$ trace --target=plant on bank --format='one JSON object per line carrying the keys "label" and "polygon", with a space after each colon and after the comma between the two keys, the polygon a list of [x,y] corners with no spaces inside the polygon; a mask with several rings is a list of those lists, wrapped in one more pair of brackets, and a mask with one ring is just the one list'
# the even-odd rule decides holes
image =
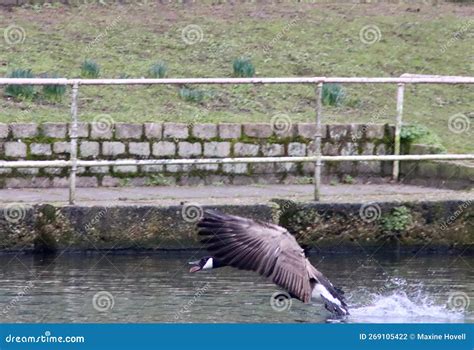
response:
{"label": "plant on bank", "polygon": [[233,62],[233,75],[236,77],[253,77],[255,74],[255,69],[252,63],[248,58],[241,57],[236,59]]}
{"label": "plant on bank", "polygon": [[166,76],[167,72],[167,66],[164,62],[160,61],[155,63],[149,68],[148,75],[150,78],[163,78]]}
{"label": "plant on bank", "polygon": [[[42,95],[47,99],[51,101],[60,102],[66,91],[66,86],[64,85],[58,85],[52,84],[50,85],[43,85],[42,90]],[[47,73],[44,77],[45,78],[62,78],[58,75],[53,73],[50,77]]]}
{"label": "plant on bank", "polygon": [[386,216],[381,218],[381,222],[382,228],[385,233],[392,234],[399,234],[406,231],[413,221],[413,219],[410,211],[407,207],[403,206],[399,206],[392,209],[392,211]]}
{"label": "plant on bank", "polygon": [[328,84],[323,84],[322,95],[322,101],[324,105],[338,106],[342,104],[345,98],[345,91],[343,87],[341,85],[337,84],[327,83]]}
{"label": "plant on bank", "polygon": [[202,101],[204,99],[205,95],[204,91],[196,89],[192,89],[187,87],[183,87],[179,90],[179,94],[180,98],[184,100],[184,101],[198,103]]}
{"label": "plant on bank", "polygon": [[90,59],[85,59],[81,65],[81,77],[86,78],[95,78],[99,77],[100,73],[100,67],[95,61]]}
{"label": "plant on bank", "polygon": [[[5,94],[10,97],[18,99],[32,99],[35,94],[35,90],[33,85],[7,85],[5,88]],[[34,76],[30,69],[16,69],[7,75],[8,78],[34,78]]]}

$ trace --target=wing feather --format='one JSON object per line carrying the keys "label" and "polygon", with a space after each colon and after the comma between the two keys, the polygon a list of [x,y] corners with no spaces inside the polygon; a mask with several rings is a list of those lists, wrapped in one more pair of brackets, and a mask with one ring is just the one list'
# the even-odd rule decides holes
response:
{"label": "wing feather", "polygon": [[255,271],[264,276],[270,278],[273,282],[286,290],[293,296],[304,302],[309,302],[311,298],[311,285],[307,267],[307,260],[303,250],[289,232],[280,226],[255,221],[235,216],[222,214],[212,211],[205,211],[204,215],[198,224],[199,235],[203,237],[201,241],[213,255],[227,265],[241,269]]}

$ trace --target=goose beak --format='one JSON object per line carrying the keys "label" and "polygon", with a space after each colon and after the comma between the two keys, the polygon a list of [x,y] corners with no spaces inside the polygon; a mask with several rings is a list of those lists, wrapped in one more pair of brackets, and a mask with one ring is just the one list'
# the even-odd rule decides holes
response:
{"label": "goose beak", "polygon": [[187,263],[190,265],[194,265],[190,268],[189,272],[192,273],[199,271],[202,269],[200,265],[199,266],[200,261],[198,259],[197,261],[192,261]]}

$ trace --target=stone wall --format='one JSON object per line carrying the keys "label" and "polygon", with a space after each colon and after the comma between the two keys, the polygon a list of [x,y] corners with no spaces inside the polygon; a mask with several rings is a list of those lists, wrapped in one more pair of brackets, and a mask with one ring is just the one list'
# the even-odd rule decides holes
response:
{"label": "stone wall", "polygon": [[[99,159],[196,158],[246,157],[257,156],[302,156],[314,154],[314,142],[315,124],[299,123],[280,131],[274,129],[271,124],[242,124],[230,123],[208,124],[152,123],[137,124],[129,123],[117,123],[112,125],[97,123],[80,123],[78,129],[79,158],[87,160]],[[311,181],[315,164],[307,163],[268,163],[264,164],[180,165],[116,166],[78,168],[78,187],[170,185],[277,183],[298,183]],[[43,160],[68,159],[70,150],[70,125],[66,123],[17,124],[0,124],[0,160]],[[386,125],[323,125],[322,151],[325,155],[390,154],[393,141],[393,127]],[[30,187],[67,187],[69,170],[60,168],[39,169],[0,169],[0,187],[7,188]],[[323,181],[329,182],[347,176],[376,179],[391,175],[391,162],[325,162],[323,169]]]}

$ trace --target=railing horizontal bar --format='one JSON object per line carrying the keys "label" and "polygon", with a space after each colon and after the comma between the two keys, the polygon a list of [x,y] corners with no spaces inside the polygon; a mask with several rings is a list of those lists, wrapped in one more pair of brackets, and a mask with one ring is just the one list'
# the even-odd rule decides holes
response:
{"label": "railing horizontal bar", "polygon": [[332,83],[388,83],[427,84],[431,83],[438,84],[474,84],[474,77],[454,77],[450,76],[428,77],[416,76],[414,77],[309,77],[262,78],[184,78],[162,79],[69,79],[61,78],[57,79],[45,78],[0,78],[0,85],[73,85],[76,83],[80,85],[134,85],[199,84],[299,84]]}
{"label": "railing horizontal bar", "polygon": [[[215,164],[249,163],[296,162],[316,162],[317,156],[303,156],[301,157],[259,157],[237,158],[187,159],[145,159],[137,160],[131,159],[109,160],[78,160],[76,165],[82,167],[97,166],[147,165],[172,165]],[[407,161],[440,160],[474,160],[474,154],[430,154],[428,155],[367,155],[345,156],[322,156],[321,161],[392,161],[396,160]],[[23,161],[0,161],[0,168],[27,168],[32,167],[36,168],[57,167],[72,167],[72,161],[61,160],[43,161]]]}

